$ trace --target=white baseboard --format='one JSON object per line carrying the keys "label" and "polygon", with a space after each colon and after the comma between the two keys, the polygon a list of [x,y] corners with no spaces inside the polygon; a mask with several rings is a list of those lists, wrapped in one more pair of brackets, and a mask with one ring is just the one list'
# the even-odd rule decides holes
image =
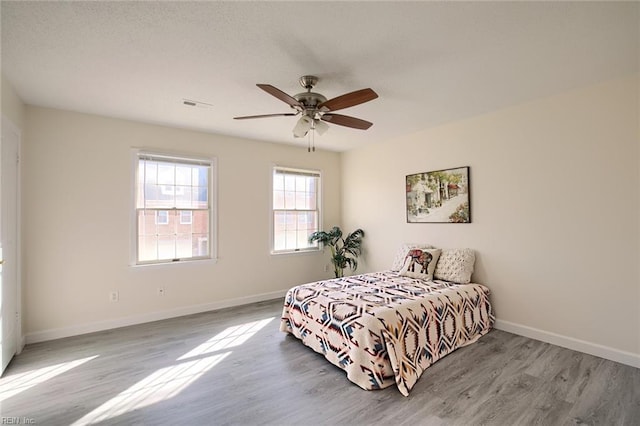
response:
{"label": "white baseboard", "polygon": [[593,343],[530,327],[502,320],[497,319],[494,325],[495,328],[504,331],[541,341],[603,358],[638,368],[640,368],[640,354],[632,353]]}
{"label": "white baseboard", "polygon": [[27,345],[28,344],[57,339],[133,325],[156,321],[226,308],[264,301],[270,300],[286,296],[287,289],[273,292],[231,299],[204,304],[188,306],[160,312],[155,312],[139,315],[111,320],[97,322],[75,326],[52,329],[29,333],[25,337]]}

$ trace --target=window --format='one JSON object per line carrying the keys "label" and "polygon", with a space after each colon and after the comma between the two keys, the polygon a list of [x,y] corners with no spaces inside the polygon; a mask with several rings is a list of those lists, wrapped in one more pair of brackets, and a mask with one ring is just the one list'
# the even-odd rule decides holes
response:
{"label": "window", "polygon": [[316,171],[294,169],[279,167],[273,167],[273,213],[272,223],[273,229],[272,252],[279,253],[319,249],[317,243],[309,243],[308,239],[310,234],[319,230],[320,216],[320,173]]}
{"label": "window", "polygon": [[193,215],[192,211],[188,210],[181,210],[180,213],[180,224],[192,224],[193,219]]}
{"label": "window", "polygon": [[135,246],[135,264],[141,264],[175,262],[181,260],[208,259],[212,258],[212,228],[213,220],[212,195],[213,159],[206,160],[137,152],[136,157],[135,207],[136,223]]}
{"label": "window", "polygon": [[155,216],[156,220],[155,221],[156,225],[168,225],[169,223],[169,212],[165,210],[157,210]]}

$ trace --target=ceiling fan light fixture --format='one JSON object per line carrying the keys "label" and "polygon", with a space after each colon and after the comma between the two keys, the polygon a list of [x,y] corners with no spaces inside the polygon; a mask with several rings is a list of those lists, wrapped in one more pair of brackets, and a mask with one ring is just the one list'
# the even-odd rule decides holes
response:
{"label": "ceiling fan light fixture", "polygon": [[329,128],[328,124],[324,122],[319,120],[315,120],[314,126],[314,130],[321,136],[326,133],[326,132]]}
{"label": "ceiling fan light fixture", "polygon": [[305,115],[298,120],[296,125],[293,130],[294,137],[300,138],[305,136],[312,127],[313,123],[313,119]]}

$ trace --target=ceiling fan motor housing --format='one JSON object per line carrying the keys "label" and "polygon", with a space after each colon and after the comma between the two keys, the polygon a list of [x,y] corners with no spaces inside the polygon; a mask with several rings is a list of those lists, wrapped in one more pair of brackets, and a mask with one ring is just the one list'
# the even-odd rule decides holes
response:
{"label": "ceiling fan motor housing", "polygon": [[320,94],[311,91],[318,81],[318,77],[311,75],[303,75],[299,80],[300,85],[308,91],[306,92],[298,93],[292,97],[304,105],[303,114],[315,119],[318,112],[319,112],[317,106],[326,101],[326,97]]}
{"label": "ceiling fan motor housing", "polygon": [[313,92],[305,92],[299,93],[293,96],[297,100],[305,106],[305,109],[317,109],[318,105],[326,101],[327,99],[326,97],[318,93]]}

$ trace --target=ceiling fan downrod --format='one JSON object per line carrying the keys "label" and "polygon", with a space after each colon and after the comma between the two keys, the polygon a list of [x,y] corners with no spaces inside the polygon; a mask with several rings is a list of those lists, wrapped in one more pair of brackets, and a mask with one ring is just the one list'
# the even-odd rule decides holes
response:
{"label": "ceiling fan downrod", "polygon": [[299,78],[299,84],[308,91],[299,93],[292,97],[303,105],[303,111],[312,118],[316,119],[321,117],[316,116],[319,111],[317,107],[328,99],[325,96],[311,91],[320,79],[318,77],[310,75],[306,75]]}

